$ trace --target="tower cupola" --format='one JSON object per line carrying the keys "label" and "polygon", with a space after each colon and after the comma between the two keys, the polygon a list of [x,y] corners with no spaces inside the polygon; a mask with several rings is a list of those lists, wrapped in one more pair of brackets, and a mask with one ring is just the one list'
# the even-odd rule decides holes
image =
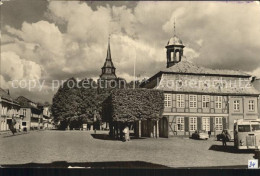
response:
{"label": "tower cupola", "polygon": [[174,23],[174,33],[173,37],[170,38],[166,46],[165,45],[166,51],[167,63],[166,67],[168,68],[181,61],[183,54],[183,49],[185,46],[183,44],[181,39],[176,35],[175,26],[175,20]]}

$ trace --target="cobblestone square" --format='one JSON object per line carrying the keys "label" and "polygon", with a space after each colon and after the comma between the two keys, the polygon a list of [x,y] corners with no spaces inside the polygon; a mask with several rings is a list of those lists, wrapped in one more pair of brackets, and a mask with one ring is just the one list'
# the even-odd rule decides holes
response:
{"label": "cobblestone square", "polygon": [[105,138],[108,132],[106,131],[97,131],[97,136],[100,137],[93,138],[93,131],[30,131],[30,132],[13,136],[10,134],[4,134],[0,135],[0,165],[21,165],[31,163],[36,163],[43,164],[57,162],[77,163],[94,162],[143,162],[170,167],[229,167],[233,168],[239,166],[246,168],[247,166],[248,159],[253,159],[253,151],[245,151],[241,152],[233,149],[233,142],[229,142],[227,147],[223,148],[221,142],[217,141],[213,137],[208,140],[195,140],[187,138],[178,137],[168,138],[160,138],[156,139],[152,138],[134,139],[129,142],[123,142],[115,140],[109,140]]}

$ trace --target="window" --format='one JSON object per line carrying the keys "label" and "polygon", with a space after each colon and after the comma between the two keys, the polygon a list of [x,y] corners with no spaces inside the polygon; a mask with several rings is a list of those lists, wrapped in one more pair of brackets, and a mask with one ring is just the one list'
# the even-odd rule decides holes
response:
{"label": "window", "polygon": [[169,61],[174,61],[174,52],[169,53],[171,54],[171,60]]}
{"label": "window", "polygon": [[189,98],[189,102],[190,108],[197,108],[197,95],[190,95]]}
{"label": "window", "polygon": [[223,130],[222,117],[215,117],[215,127],[216,131],[222,131]]}
{"label": "window", "polygon": [[164,97],[164,106],[167,107],[171,107],[172,105],[172,95],[170,94],[165,94]]}
{"label": "window", "polygon": [[26,116],[26,109],[23,109],[23,114],[25,118]]}
{"label": "window", "polygon": [[181,60],[179,59],[180,57],[179,56],[179,52],[177,50],[176,55],[176,61],[177,61]]}
{"label": "window", "polygon": [[249,100],[249,111],[254,111],[255,107],[254,106],[254,100]]}
{"label": "window", "polygon": [[260,124],[252,124],[252,125],[251,128],[252,126],[252,131],[260,131]]}
{"label": "window", "polygon": [[182,94],[177,94],[177,108],[184,108],[184,96],[186,95]]}
{"label": "window", "polygon": [[2,107],[2,115],[5,115],[4,111],[4,107]]}
{"label": "window", "polygon": [[250,129],[250,125],[238,125],[238,132],[250,132],[251,130]]}
{"label": "window", "polygon": [[217,109],[222,109],[222,97],[220,96],[216,96],[215,107]]}
{"label": "window", "polygon": [[209,131],[210,131],[210,118],[208,117],[202,117],[202,130]]}
{"label": "window", "polygon": [[190,131],[194,131],[197,130],[197,117],[190,117],[189,120],[189,125],[190,129],[189,127]]}
{"label": "window", "polygon": [[177,126],[177,131],[184,131],[184,117],[178,117],[176,118]]}
{"label": "window", "polygon": [[203,95],[202,98],[202,108],[209,108],[210,98],[211,97],[207,95]]}
{"label": "window", "polygon": [[239,100],[234,100],[234,110],[239,111],[240,109],[239,104]]}

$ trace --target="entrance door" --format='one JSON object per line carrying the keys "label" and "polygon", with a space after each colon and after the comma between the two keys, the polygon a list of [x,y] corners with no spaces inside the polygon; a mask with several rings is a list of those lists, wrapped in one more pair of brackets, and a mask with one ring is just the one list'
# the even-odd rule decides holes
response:
{"label": "entrance door", "polygon": [[210,131],[210,117],[202,117],[202,129],[208,131]]}
{"label": "entrance door", "polygon": [[168,119],[167,121],[168,117],[163,117],[163,118],[159,120],[159,137],[169,137],[168,128]]}
{"label": "entrance door", "polygon": [[12,119],[7,119],[6,124],[6,130],[9,130],[9,124],[12,123]]}

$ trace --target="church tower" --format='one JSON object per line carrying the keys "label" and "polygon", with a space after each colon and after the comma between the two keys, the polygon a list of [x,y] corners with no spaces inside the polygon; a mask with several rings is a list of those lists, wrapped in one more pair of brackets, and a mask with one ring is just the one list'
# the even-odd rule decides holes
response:
{"label": "church tower", "polygon": [[181,61],[183,54],[183,48],[185,47],[182,42],[177,36],[175,30],[175,20],[174,22],[174,35],[170,39],[165,47],[167,51],[166,50],[167,63],[166,67],[168,68],[172,66]]}
{"label": "church tower", "polygon": [[115,68],[113,63],[112,60],[111,56],[110,43],[110,36],[108,42],[107,54],[105,62],[103,67],[101,68],[102,72],[100,76],[101,79],[106,80],[112,80],[117,78],[116,74],[115,73],[116,68]]}

